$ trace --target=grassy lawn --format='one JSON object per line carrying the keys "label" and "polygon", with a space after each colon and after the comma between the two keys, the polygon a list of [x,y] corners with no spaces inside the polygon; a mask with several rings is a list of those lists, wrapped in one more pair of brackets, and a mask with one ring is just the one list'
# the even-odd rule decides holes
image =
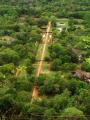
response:
{"label": "grassy lawn", "polygon": [[[38,61],[41,60],[41,59],[43,48],[44,45],[42,44],[40,44],[38,50],[36,57],[37,62]],[[45,56],[49,55],[48,54],[48,45],[46,45]]]}
{"label": "grassy lawn", "polygon": [[[41,44],[39,45],[39,48],[37,53],[36,60],[37,61],[36,64],[34,64],[34,69],[36,70],[34,72],[36,74],[38,69],[38,64],[39,62],[38,61],[40,61],[42,55],[43,47],[44,44]],[[46,61],[43,61],[43,64],[42,64],[42,73],[49,73],[50,72],[50,67],[49,67],[49,64]],[[49,56],[48,47],[49,45],[46,45],[45,56],[44,57],[46,57]],[[44,59],[45,59],[45,58]]]}
{"label": "grassy lawn", "polygon": [[49,73],[50,71],[50,64],[46,62],[43,62],[42,68],[42,72],[45,73]]}
{"label": "grassy lawn", "polygon": [[36,60],[39,61],[41,59],[43,47],[43,44],[40,44],[38,50],[36,57]]}
{"label": "grassy lawn", "polygon": [[38,63],[37,61],[34,65],[33,63],[34,69],[34,73],[36,76],[38,68]]}

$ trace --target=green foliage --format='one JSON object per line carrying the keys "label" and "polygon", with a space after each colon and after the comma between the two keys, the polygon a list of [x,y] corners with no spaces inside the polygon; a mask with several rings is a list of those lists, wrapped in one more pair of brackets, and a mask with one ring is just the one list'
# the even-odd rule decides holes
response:
{"label": "green foliage", "polygon": [[59,59],[54,59],[54,60],[51,65],[51,70],[56,71],[60,70],[60,65],[61,67],[62,61]]}
{"label": "green foliage", "polygon": [[38,29],[34,30],[32,30],[31,33],[31,41],[34,42],[42,40],[41,39],[41,37],[40,30]]}
{"label": "green foliage", "polygon": [[8,73],[13,73],[13,71],[15,68],[14,64],[10,63],[12,64],[6,64],[0,67],[0,70],[3,74]]}
{"label": "green foliage", "polygon": [[[77,78],[72,74],[74,70],[81,69],[86,72],[90,72],[90,26],[90,11],[89,0],[8,0],[1,0],[0,3],[0,113],[9,119],[9,114],[11,119],[21,119],[25,119],[29,118],[31,120],[66,120],[64,119],[71,120],[88,120],[85,116],[90,114],[90,98],[89,91],[90,87],[88,83]],[[49,21],[51,21],[52,27],[51,31],[52,33],[52,41],[49,45],[48,51],[48,55],[46,55],[46,60],[50,67],[49,68],[47,74],[42,71],[42,75],[37,78],[35,76],[35,70],[37,66],[37,62],[36,56],[39,44],[42,46],[41,42],[42,38],[42,34],[47,30],[43,28],[46,27]],[[35,80],[38,80],[39,94],[40,98],[37,100],[32,99],[32,91]],[[18,68],[21,68],[18,74],[17,76]],[[57,30],[61,27],[61,31]]]}
{"label": "green foliage", "polygon": [[51,109],[45,110],[44,115],[44,120],[47,120],[45,119],[50,120],[54,120],[54,117],[51,117],[56,115],[56,113],[55,111],[52,107]]}
{"label": "green foliage", "polygon": [[83,62],[82,69],[88,72],[90,72],[90,58],[85,58],[87,59]]}
{"label": "green foliage", "polygon": [[66,89],[61,95],[56,95],[53,100],[53,105],[54,109],[58,112],[60,112],[60,110],[64,109],[66,106],[67,108],[67,106],[69,102],[69,93]]}
{"label": "green foliage", "polygon": [[[68,107],[70,108],[66,108],[62,114],[64,116],[70,116],[68,117],[72,116],[71,117],[73,116],[73,120],[87,120],[84,115],[83,112],[74,107]],[[79,117],[80,116],[82,117]]]}
{"label": "green foliage", "polygon": [[5,49],[2,51],[0,53],[1,60],[0,60],[2,64],[7,63],[12,63],[17,64],[19,60],[19,56],[17,52],[13,50],[10,49],[10,48],[6,48],[8,49]]}

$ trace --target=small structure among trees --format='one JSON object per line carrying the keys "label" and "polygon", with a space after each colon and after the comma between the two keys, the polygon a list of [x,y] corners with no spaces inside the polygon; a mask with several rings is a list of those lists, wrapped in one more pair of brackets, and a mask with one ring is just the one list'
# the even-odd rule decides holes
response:
{"label": "small structure among trees", "polygon": [[78,68],[75,72],[74,70],[74,76],[86,81],[86,82],[90,83],[90,72],[83,71],[79,69]]}

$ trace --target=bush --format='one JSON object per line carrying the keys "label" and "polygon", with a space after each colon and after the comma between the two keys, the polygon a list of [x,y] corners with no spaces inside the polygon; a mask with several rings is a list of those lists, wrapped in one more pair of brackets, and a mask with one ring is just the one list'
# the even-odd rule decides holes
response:
{"label": "bush", "polygon": [[85,70],[86,72],[90,72],[90,64],[84,62],[82,65],[82,70]]}
{"label": "bush", "polygon": [[82,65],[82,69],[88,72],[90,72],[90,57],[88,58],[86,58]]}
{"label": "bush", "polygon": [[78,109],[74,107],[68,107],[70,108],[66,108],[62,114],[65,118],[65,116],[69,116],[70,117],[74,119],[72,120],[87,120],[85,117],[85,116],[82,111],[81,111]]}
{"label": "bush", "polygon": [[3,63],[12,63],[17,64],[18,63],[20,58],[17,52],[13,50],[9,49],[11,48],[6,48],[8,49],[4,49],[1,53],[0,51],[0,57],[1,57],[0,61],[1,65]]}
{"label": "bush", "polygon": [[62,61],[61,60],[57,58],[56,60],[55,58],[51,64],[51,70],[55,71],[59,71],[61,67]]}

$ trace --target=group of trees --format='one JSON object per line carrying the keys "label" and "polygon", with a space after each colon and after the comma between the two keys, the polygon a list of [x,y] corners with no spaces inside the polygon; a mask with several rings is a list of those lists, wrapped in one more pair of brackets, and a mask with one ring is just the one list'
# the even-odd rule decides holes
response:
{"label": "group of trees", "polygon": [[[35,58],[38,46],[38,45],[41,41],[42,36],[41,35],[41,31],[40,27],[38,27],[40,22],[40,18],[38,21],[34,18],[38,17],[36,15],[35,17],[36,13],[33,15],[29,13],[30,9],[27,7],[28,5],[23,6],[24,4],[15,3],[17,4],[17,6],[13,6],[10,4],[2,3],[1,1],[0,8],[0,16],[1,14],[0,21],[0,30],[1,28],[0,35],[0,114],[4,114],[8,116],[8,115],[17,114],[23,111],[23,104],[26,105],[26,103],[31,101],[31,93],[33,85],[33,83],[35,79],[33,76],[34,71],[34,67],[33,65],[35,62]],[[31,18],[33,18],[32,21],[31,23]]]}
{"label": "group of trees", "polygon": [[[69,63],[73,64],[72,63],[72,57],[70,52],[68,48],[67,50],[65,47],[58,43],[54,44],[49,47],[50,56],[52,61],[51,65],[51,69],[57,71],[58,71],[62,70],[64,66],[63,65],[67,64],[66,67],[68,64]],[[68,68],[68,70],[69,70],[69,69]]]}
{"label": "group of trees", "polygon": [[[29,118],[31,120],[66,120],[64,119],[71,120],[89,120],[88,116],[90,113],[89,108],[90,110],[90,104],[89,100],[90,100],[89,90],[90,86],[85,82],[80,79],[75,77],[72,73],[76,68],[81,68],[83,71],[90,72],[90,50],[89,43],[90,45],[89,26],[89,8],[88,4],[89,0],[74,0],[31,0],[21,0],[17,1],[11,0],[7,2],[7,0],[1,0],[0,3],[0,46],[0,113],[4,119],[5,116],[9,119],[25,119]],[[37,78],[35,78],[35,69],[34,65],[36,62],[36,55],[38,48],[39,44],[42,39],[42,28],[46,26],[49,20],[53,21],[52,22],[52,32],[53,42],[49,45],[48,49],[49,53],[47,60],[50,65],[50,74],[47,75],[43,74],[38,78],[38,82],[39,88],[40,99],[36,100],[32,100],[32,90],[34,82]],[[57,20],[62,18],[67,18],[68,24],[63,28],[61,33],[57,31]]]}

